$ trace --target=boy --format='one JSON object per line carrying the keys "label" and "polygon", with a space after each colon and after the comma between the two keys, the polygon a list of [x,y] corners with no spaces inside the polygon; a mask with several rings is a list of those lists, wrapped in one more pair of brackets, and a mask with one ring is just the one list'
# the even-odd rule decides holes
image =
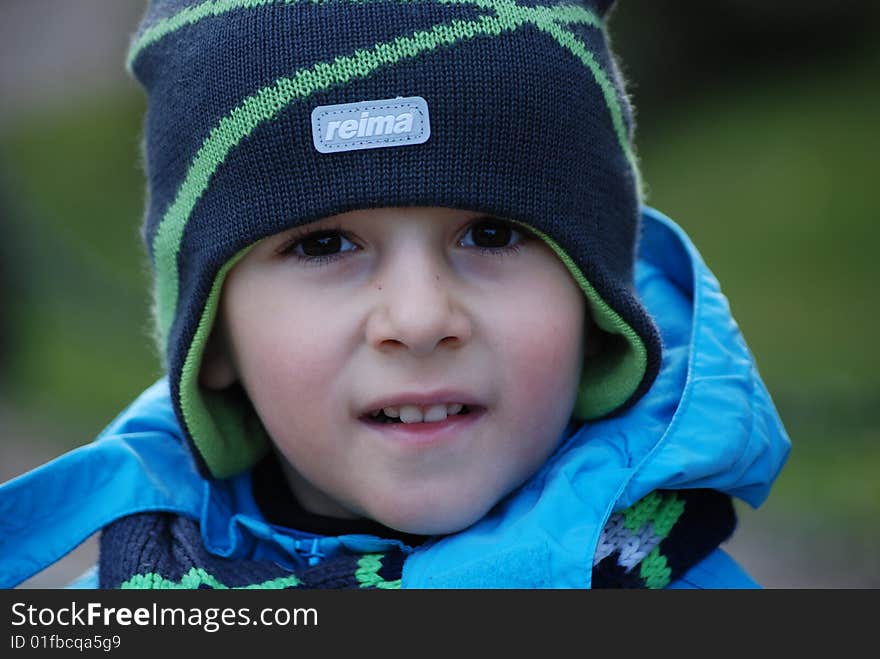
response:
{"label": "boy", "polygon": [[732,495],[759,506],[787,456],[789,442],[717,285],[680,228],[642,205],[629,106],[603,31],[610,2],[529,4],[503,0],[440,0],[436,2],[231,0],[227,2],[152,2],[132,46],[128,64],[150,97],[144,137],[150,197],[144,231],[154,273],[157,340],[168,374],[143,394],[91,444],[4,486],[3,499],[18,506],[4,530],[2,584],[17,584],[102,528],[99,568],[82,583],[106,588],[289,587],[750,587],[756,585],[719,547],[734,530]]}

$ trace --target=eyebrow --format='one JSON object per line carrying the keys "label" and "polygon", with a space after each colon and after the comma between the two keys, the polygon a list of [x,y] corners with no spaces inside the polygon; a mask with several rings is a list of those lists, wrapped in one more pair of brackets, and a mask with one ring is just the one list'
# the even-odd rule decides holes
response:
{"label": "eyebrow", "polygon": [[[334,220],[338,215],[333,216],[326,216],[308,223],[293,226],[271,235],[267,236],[263,240],[272,243],[285,244],[299,234],[306,235],[311,232],[330,231],[337,230],[339,225],[351,220]],[[496,220],[510,222],[506,218],[498,214],[486,211],[466,210],[468,216],[463,219],[463,221],[470,222],[477,220]],[[311,228],[306,228],[310,225],[319,225]]]}

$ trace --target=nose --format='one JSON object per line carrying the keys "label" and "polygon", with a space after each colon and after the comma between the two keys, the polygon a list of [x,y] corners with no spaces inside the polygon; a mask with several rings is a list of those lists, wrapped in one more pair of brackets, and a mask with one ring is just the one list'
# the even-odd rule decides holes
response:
{"label": "nose", "polygon": [[440,347],[457,348],[467,343],[472,333],[472,321],[464,306],[453,275],[440,264],[414,254],[410,258],[400,259],[393,267],[385,269],[373,283],[377,301],[371,310],[366,329],[367,340],[371,346],[382,351],[405,350],[416,356],[428,356]]}

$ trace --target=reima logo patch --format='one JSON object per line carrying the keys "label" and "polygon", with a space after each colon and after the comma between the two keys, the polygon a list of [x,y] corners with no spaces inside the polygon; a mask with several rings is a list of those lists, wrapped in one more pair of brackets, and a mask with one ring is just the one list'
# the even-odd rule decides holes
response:
{"label": "reima logo patch", "polygon": [[431,134],[427,103],[423,97],[415,96],[315,107],[312,112],[312,131],[314,146],[319,152],[330,153],[355,150],[420,144],[426,142]]}

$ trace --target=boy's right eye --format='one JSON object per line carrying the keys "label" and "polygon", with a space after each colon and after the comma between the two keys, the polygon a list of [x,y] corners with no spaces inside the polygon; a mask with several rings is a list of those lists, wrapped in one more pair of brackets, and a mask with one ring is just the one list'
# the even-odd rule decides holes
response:
{"label": "boy's right eye", "polygon": [[322,259],[331,258],[340,254],[358,249],[358,247],[341,232],[333,230],[311,233],[290,244],[283,252],[292,254],[304,260]]}

